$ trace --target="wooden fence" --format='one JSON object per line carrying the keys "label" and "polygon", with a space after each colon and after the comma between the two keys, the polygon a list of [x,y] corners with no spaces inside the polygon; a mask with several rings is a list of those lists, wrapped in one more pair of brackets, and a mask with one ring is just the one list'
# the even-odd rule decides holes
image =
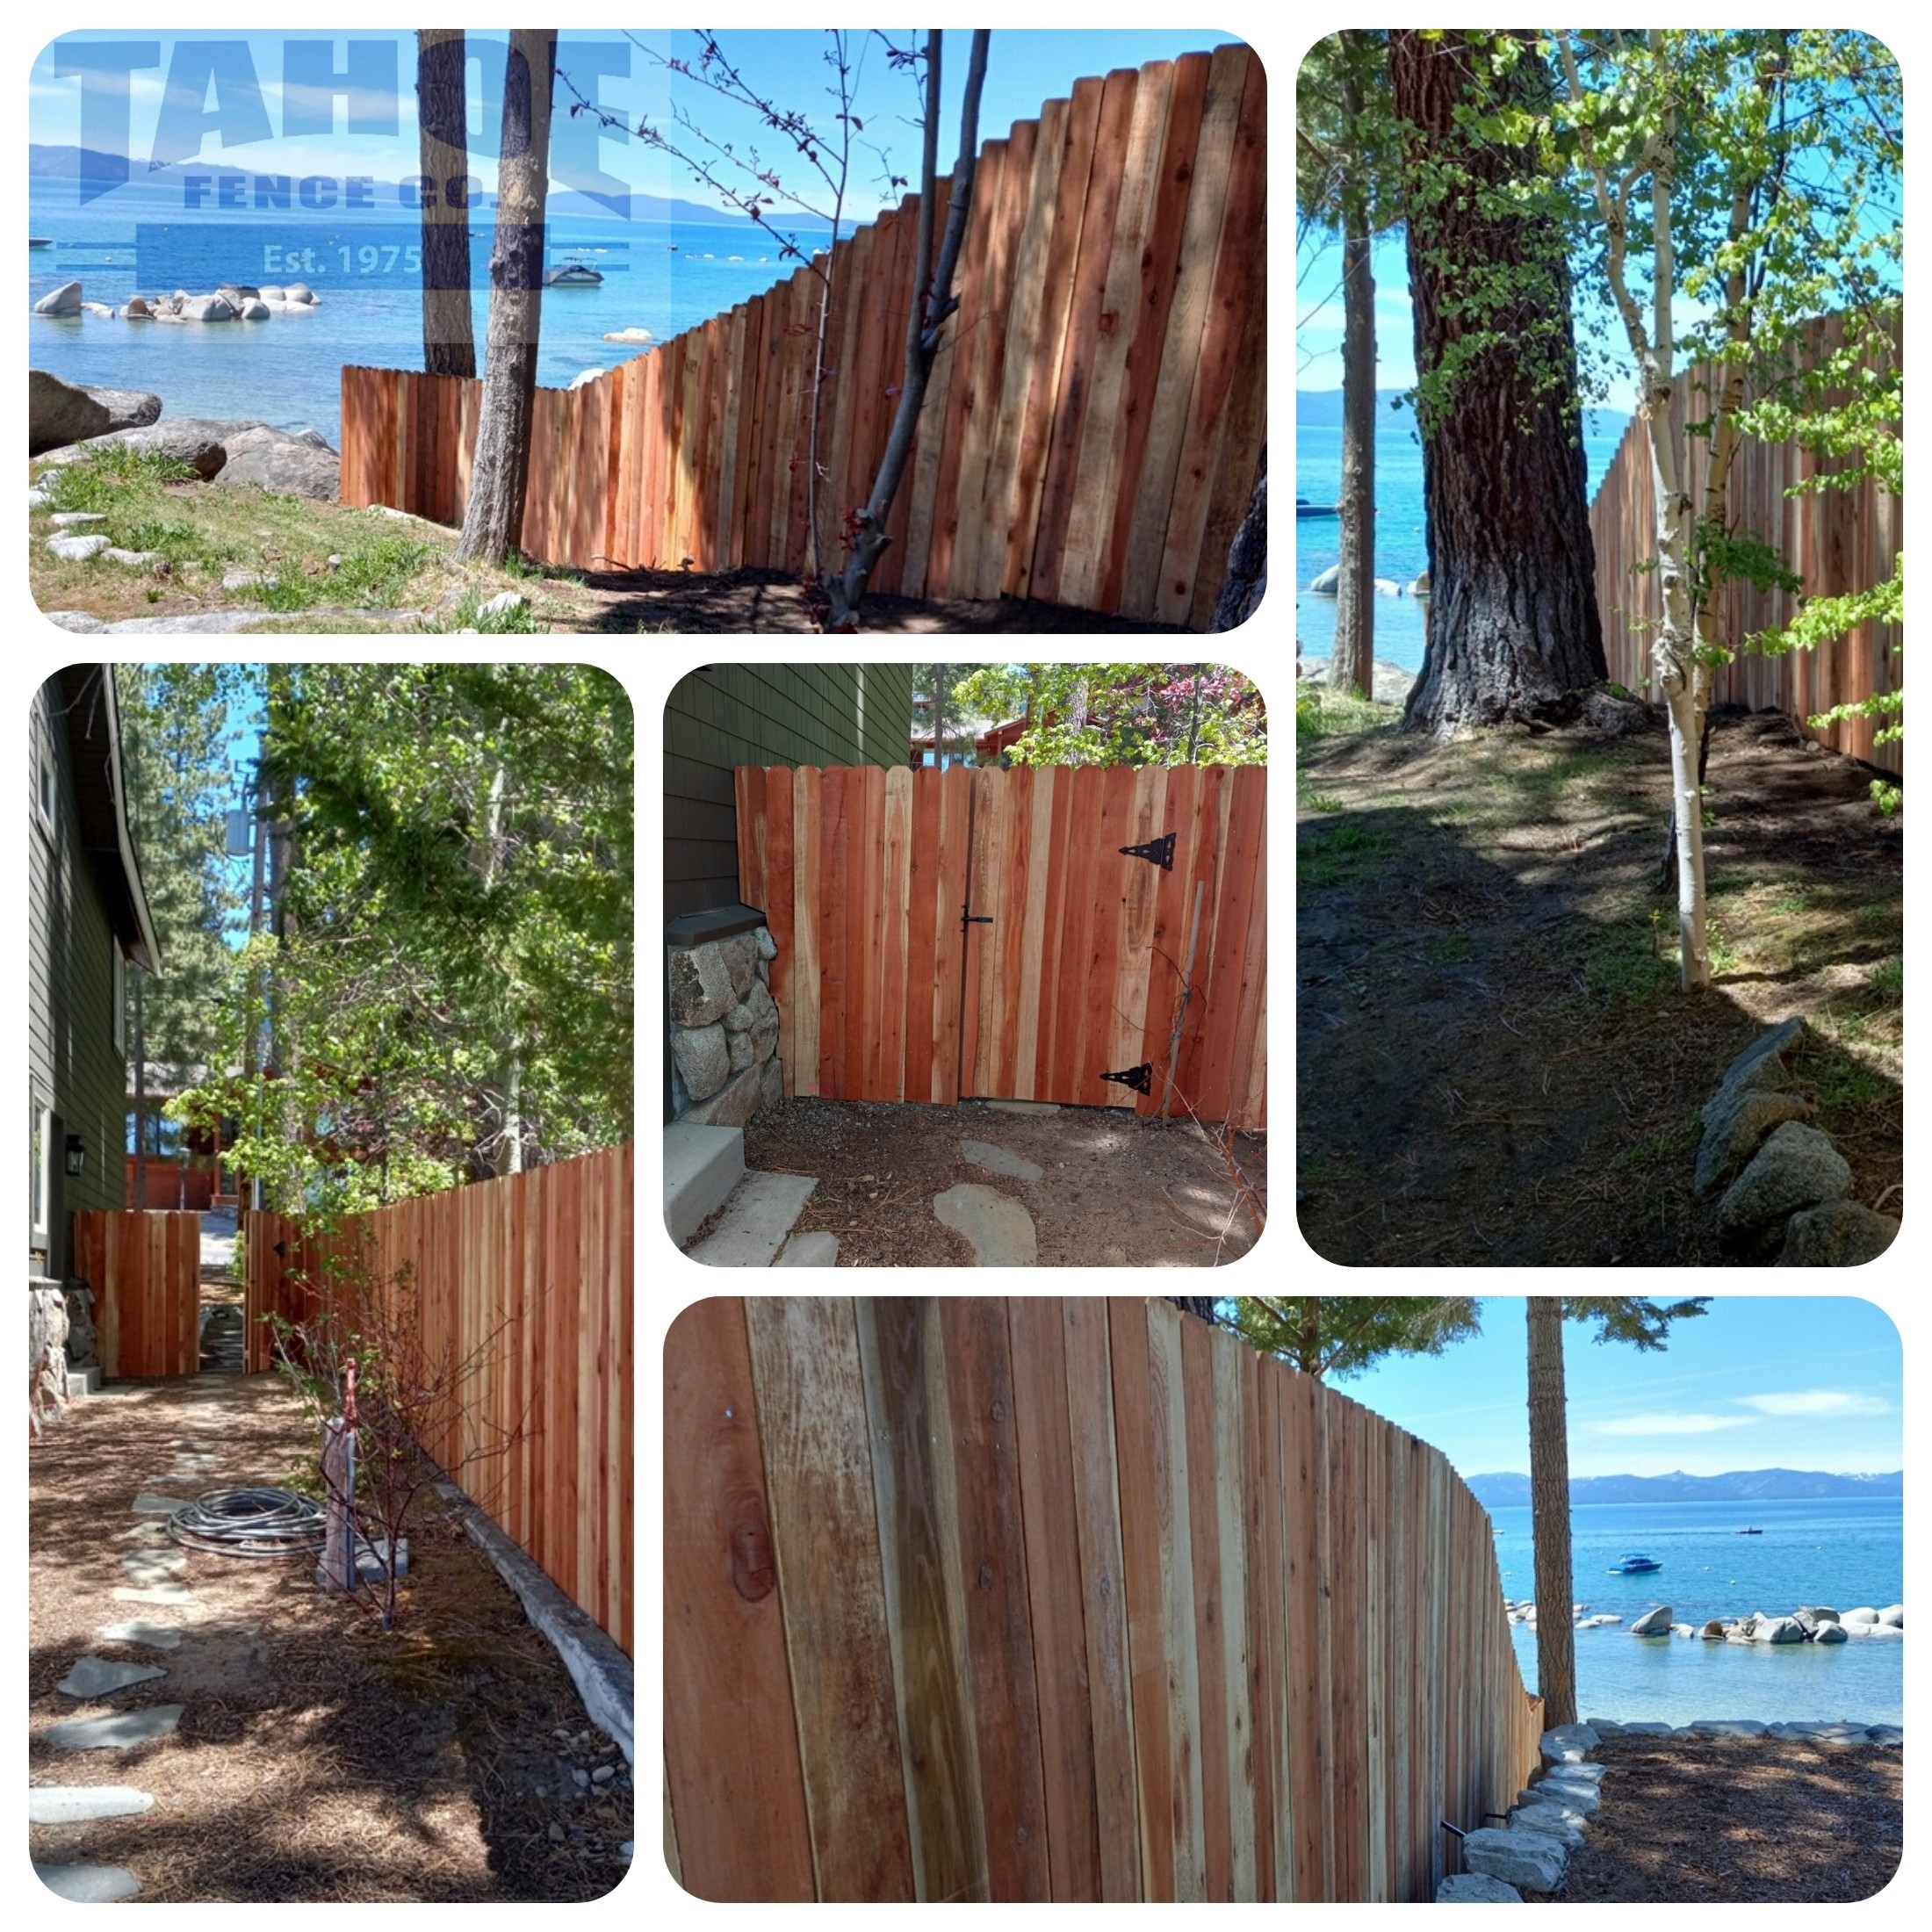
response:
{"label": "wooden fence", "polygon": [[[1206,629],[1265,443],[1265,83],[1261,61],[1243,46],[1089,78],[982,148],[952,321],[948,323],[874,588],[926,597],[1020,596]],[[807,446],[818,285],[805,268],[784,283],[572,391],[538,390],[522,548],[549,562],[595,568],[803,569],[807,558]],[[819,537],[825,563],[837,562],[843,512],[865,501],[890,428],[911,306],[918,196],[838,244],[820,439]],[[387,504],[448,523],[461,519],[475,443],[480,384],[400,371],[343,368],[342,501]]]}
{"label": "wooden fence", "polygon": [[76,1210],[73,1215],[76,1273],[94,1289],[98,1359],[105,1378],[192,1375],[198,1371],[200,1222],[196,1212]]}
{"label": "wooden fence", "polygon": [[1429,1900],[1454,1852],[1439,1820],[1471,1830],[1509,1806],[1537,1760],[1542,1705],[1522,1688],[1504,1614],[1489,1519],[1441,1453],[1356,1404],[1160,1301],[800,1298],[703,1301],[682,1312],[666,1337],[664,1433],[666,1852],[683,1886],[705,1900]]}
{"label": "wooden fence", "polygon": [[[786,1094],[953,1103],[964,1095],[1160,1109],[1173,1070],[1172,1114],[1265,1127],[1266,955],[1265,768],[884,768],[741,767],[735,772],[740,895],[764,912],[778,951],[770,967]],[[1171,869],[1121,851],[1174,833]],[[1101,1077],[1145,1064],[1153,1069],[1148,1094]],[[1193,992],[1179,1012],[1192,948]]]}
{"label": "wooden fence", "polygon": [[[1843,465],[1804,451],[1795,441],[1773,445],[1746,439],[1738,451],[1727,493],[1733,530],[1768,541],[1802,580],[1806,597],[1840,595],[1868,588],[1889,577],[1903,541],[1902,501],[1868,480],[1856,487],[1790,497],[1791,486]],[[1656,556],[1654,503],[1647,424],[1634,418],[1593,502],[1590,517],[1606,655],[1611,678],[1655,697],[1649,647],[1662,611],[1662,588],[1651,563]],[[1817,650],[1767,657],[1743,653],[1716,674],[1713,701],[1785,710],[1800,724],[1837,704],[1899,688],[1903,681],[1900,628],[1869,624]],[[1794,616],[1797,605],[1787,595],[1732,581],[1722,588],[1718,606],[1719,638],[1735,650],[1746,636]],[[1814,734],[1834,748],[1895,772],[1902,770],[1902,745],[1872,746],[1873,720],[1854,719]],[[1706,417],[1719,378],[1712,365],[1700,363],[1677,383],[1670,428],[1682,451],[1686,421]],[[1687,489],[1700,515],[1710,456],[1710,437],[1690,436]],[[1843,342],[1843,318],[1834,316],[1810,326],[1812,358]]]}
{"label": "wooden fence", "polygon": [[[633,1645],[633,1145],[627,1146],[350,1216],[328,1236],[304,1236],[296,1221],[256,1213],[244,1219],[249,1370],[270,1366],[266,1315],[299,1322],[315,1312],[331,1259],[381,1284],[408,1270],[415,1331],[430,1359],[476,1364],[463,1387],[462,1414],[422,1446],[628,1654]],[[505,1453],[486,1453],[508,1437]]]}

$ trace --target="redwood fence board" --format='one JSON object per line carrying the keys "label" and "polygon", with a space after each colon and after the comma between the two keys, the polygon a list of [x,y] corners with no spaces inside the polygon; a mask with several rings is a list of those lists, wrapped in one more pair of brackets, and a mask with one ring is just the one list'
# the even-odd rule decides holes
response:
{"label": "redwood fence board", "polygon": [[[1801,579],[1806,598],[1860,591],[1889,578],[1902,544],[1902,501],[1868,480],[1849,489],[1790,497],[1786,490],[1832,466],[1792,442],[1768,444],[1746,438],[1739,445],[1728,487],[1728,514],[1734,530],[1768,541]],[[1806,720],[1837,705],[1900,688],[1903,677],[1901,627],[1868,624],[1813,651],[1769,656],[1739,653],[1713,676],[1712,702],[1782,710],[1824,744],[1892,772],[1902,772],[1902,744],[1873,746],[1873,733],[1884,721],[1857,717],[1812,733]],[[1590,508],[1597,585],[1610,677],[1655,697],[1649,652],[1663,609],[1655,559],[1654,501],[1647,424],[1640,417],[1632,422]],[[1736,649],[1746,636],[1792,618],[1797,606],[1786,594],[1734,581],[1721,587],[1717,605],[1719,640]],[[1670,421],[1681,452],[1692,399],[1701,419],[1719,378],[1712,364],[1698,364],[1678,372]],[[1684,486],[1701,515],[1711,437],[1692,436]],[[1806,356],[1814,360],[1843,342],[1843,317],[1832,315],[1807,325]]]}
{"label": "redwood fence board", "polygon": [[705,1898],[1426,1900],[1445,1867],[1443,1819],[1470,1830],[1506,1806],[1538,1761],[1542,1712],[1517,1672],[1488,1518],[1440,1454],[1366,1409],[1157,1300],[797,1297],[702,1301],[681,1314],[666,1339],[666,1761],[682,1884]]}
{"label": "redwood fence board", "polygon": [[73,1216],[75,1270],[94,1290],[102,1373],[109,1379],[194,1375],[199,1363],[199,1215],[191,1210],[76,1210]]}
{"label": "redwood fence board", "polygon": [[[1092,78],[984,146],[948,320],[874,580],[877,590],[926,598],[1032,595],[1135,618],[1205,624],[1224,577],[1229,544],[1254,487],[1265,440],[1265,95],[1260,61],[1243,46]],[[805,270],[572,391],[537,391],[521,547],[544,562],[588,569],[804,570],[809,557],[810,417],[819,284]],[[842,518],[868,497],[894,416],[911,309],[919,198],[912,196],[837,244],[818,447],[818,532],[823,566],[838,566]],[[342,370],[342,501],[458,522],[467,501],[481,382],[349,365]],[[943,237],[949,181],[934,190],[934,256]]]}
{"label": "redwood fence board", "polygon": [[272,1366],[267,1316],[299,1323],[321,1306],[319,1286],[331,1265],[365,1271],[370,1283],[393,1283],[406,1270],[414,1287],[416,1331],[430,1360],[467,1365],[458,1416],[425,1449],[628,1654],[632,1646],[634,1500],[629,1385],[633,1371],[634,1146],[629,1145],[343,1218],[330,1233],[305,1232],[296,1220],[253,1211],[243,1216],[247,1368],[256,1373]]}
{"label": "redwood fence board", "polygon": [[[1265,771],[1264,768],[1017,768],[883,772],[878,768],[739,768],[735,788],[742,890],[765,912],[780,952],[772,970],[787,1094],[948,1104],[966,1094],[1160,1111],[1265,1127]],[[1194,944],[1193,991],[1182,1015],[1173,1096],[1165,1095],[1190,939]],[[1173,870],[1121,851],[1175,833]],[[1149,1095],[1099,1077],[1145,1063],[1154,1070]],[[799,799],[816,799],[817,837],[800,832]],[[961,930],[968,892],[975,918],[992,920]]]}

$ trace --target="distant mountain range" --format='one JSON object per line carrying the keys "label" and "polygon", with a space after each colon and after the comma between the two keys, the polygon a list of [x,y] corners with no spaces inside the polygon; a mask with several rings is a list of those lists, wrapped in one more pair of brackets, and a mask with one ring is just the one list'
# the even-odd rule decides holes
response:
{"label": "distant mountain range", "polygon": [[[1296,420],[1298,426],[1336,427],[1342,422],[1342,390],[1295,391]],[[1620,436],[1630,419],[1626,413],[1599,409],[1586,410],[1586,434],[1593,438],[1608,439]],[[1376,405],[1379,416],[1385,417],[1395,412],[1405,430],[1414,430],[1414,414],[1405,407],[1396,407],[1409,393],[1405,389],[1377,390]]]}
{"label": "distant mountain range", "polygon": [[[1571,1479],[1571,1503],[1647,1503],[1683,1501],[1736,1502],[1796,1500],[1860,1496],[1897,1497],[1902,1496],[1902,1474],[1848,1474],[1773,1468],[1699,1477],[1679,1472],[1660,1476],[1616,1475]],[[1530,1505],[1532,1499],[1529,1476],[1514,1473],[1489,1473],[1467,1477],[1468,1487],[1486,1509]]]}

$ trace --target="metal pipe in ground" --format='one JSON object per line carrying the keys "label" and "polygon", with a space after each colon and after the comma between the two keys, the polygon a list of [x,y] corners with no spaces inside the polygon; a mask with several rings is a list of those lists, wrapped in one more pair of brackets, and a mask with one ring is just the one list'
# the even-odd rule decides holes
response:
{"label": "metal pipe in ground", "polygon": [[1193,970],[1206,881],[1197,879],[1194,907],[1181,997],[1171,1036],[1167,1072],[1159,1113],[1162,1118],[1167,1118],[1177,1070],[1179,1048],[1186,1008],[1192,996]]}

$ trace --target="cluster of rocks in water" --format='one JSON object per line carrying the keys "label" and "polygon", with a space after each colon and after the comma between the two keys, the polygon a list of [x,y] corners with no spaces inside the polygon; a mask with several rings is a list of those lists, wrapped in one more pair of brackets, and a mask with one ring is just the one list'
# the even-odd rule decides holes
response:
{"label": "cluster of rocks in water", "polygon": [[[1826,1605],[1800,1605],[1787,1616],[1769,1616],[1758,1611],[1745,1618],[1712,1618],[1699,1626],[1674,1620],[1671,1605],[1662,1604],[1631,1622],[1628,1633],[1641,1637],[1676,1637],[1746,1643],[1782,1644],[1811,1641],[1831,1645],[1853,1640],[1902,1640],[1904,1605],[1897,1604],[1881,1608],[1864,1606],[1842,1612]],[[1621,1614],[1590,1613],[1587,1602],[1571,1605],[1573,1627],[1582,1629],[1618,1626],[1625,1621]],[[1504,1601],[1509,1623],[1536,1625],[1534,1600]]]}
{"label": "cluster of rocks in water", "polygon": [[1746,1260],[1785,1266],[1857,1266],[1884,1253],[1899,1230],[1899,1221],[1846,1198],[1852,1179],[1850,1167],[1825,1133],[1804,1122],[1815,1111],[1810,1099],[1783,1089],[1783,1055],[1804,1033],[1803,1019],[1792,1018],[1763,1034],[1734,1061],[1702,1114],[1703,1129],[1693,1176],[1698,1196],[1715,1200],[1719,1242]]}
{"label": "cluster of rocks in water", "polygon": [[67,318],[90,313],[103,319],[167,323],[209,323],[232,321],[259,321],[279,315],[306,314],[320,306],[320,299],[304,282],[262,286],[228,282],[210,293],[194,294],[178,288],[172,295],[132,296],[119,306],[85,299],[83,283],[68,281],[38,299],[32,306],[34,314]]}
{"label": "cluster of rocks in water", "polygon": [[753,1116],[782,1104],[782,1065],[776,1054],[780,1014],[769,990],[770,962],[778,950],[767,926],[760,926],[688,947],[668,947],[673,1117],[703,1126],[744,1127]]}
{"label": "cluster of rocks in water", "polygon": [[1607,1739],[1624,1735],[1695,1739],[1730,1737],[1852,1748],[1902,1748],[1902,1727],[1843,1721],[1700,1719],[1685,1726],[1640,1721],[1620,1723],[1593,1717],[1580,1724],[1557,1727],[1544,1734],[1540,1741],[1541,1770],[1512,1804],[1505,1827],[1470,1830],[1460,1840],[1464,1871],[1443,1878],[1436,1892],[1436,1902],[1522,1903],[1524,1892],[1549,1895],[1561,1885],[1571,1850],[1582,1843],[1590,1820],[1601,1807],[1606,1766],[1589,1762],[1589,1754]]}

